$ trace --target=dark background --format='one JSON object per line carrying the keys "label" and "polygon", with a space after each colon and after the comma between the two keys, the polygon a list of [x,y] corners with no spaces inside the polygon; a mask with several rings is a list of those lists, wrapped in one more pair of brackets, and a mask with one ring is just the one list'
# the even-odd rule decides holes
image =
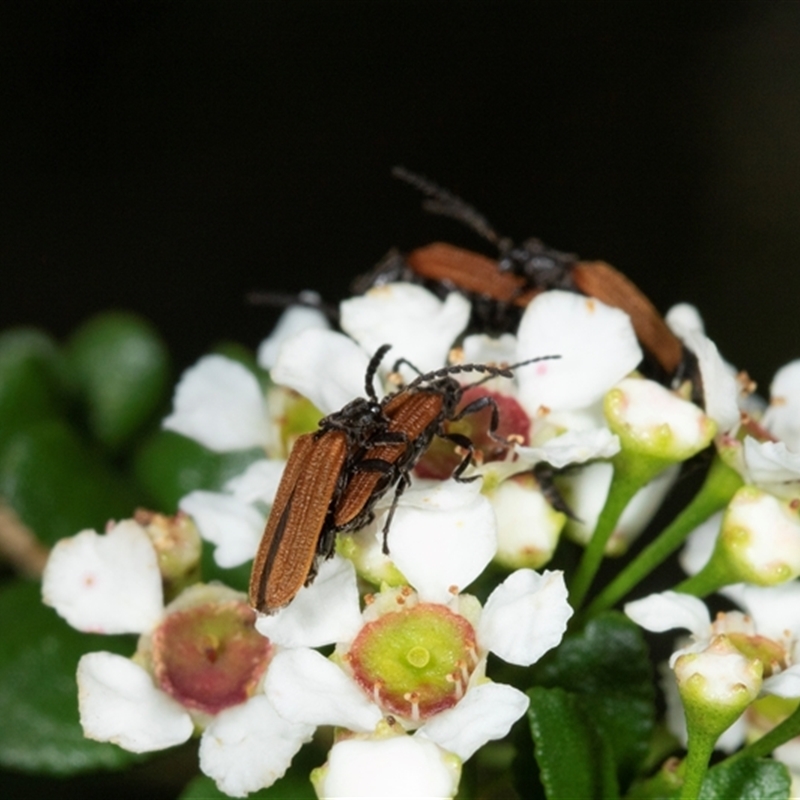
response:
{"label": "dark background", "polygon": [[314,286],[334,301],[344,296],[351,277],[367,269],[394,244],[406,248],[443,238],[480,248],[481,242],[452,222],[423,215],[417,194],[388,176],[395,163],[425,173],[477,205],[501,232],[519,239],[536,234],[557,248],[607,260],[630,275],[663,309],[684,298],[700,306],[710,334],[728,357],[767,386],[775,367],[800,354],[796,254],[800,240],[800,2],[463,2],[359,1],[299,2],[80,2],[6,3],[0,8],[2,115],[0,126],[0,325],[41,324],[60,337],[99,308],[120,307],[142,311],[160,327],[183,367],[221,337],[255,345],[268,331],[275,313],[244,304],[249,289],[290,291]]}
{"label": "dark background", "polygon": [[[482,243],[453,222],[423,215],[417,194],[388,176],[395,163],[425,173],[477,205],[501,232],[519,239],[534,235],[587,259],[604,258],[631,276],[664,310],[681,299],[698,304],[724,355],[758,379],[764,392],[776,367],[800,354],[798,251],[800,247],[800,2],[588,0],[525,3],[374,0],[191,2],[187,0],[0,2],[0,327],[36,323],[62,338],[91,313],[114,306],[146,314],[164,334],[182,368],[223,337],[256,346],[275,319],[275,312],[244,303],[250,289],[293,292],[313,286],[333,301],[345,296],[351,277],[370,268],[392,245],[407,249],[440,238],[479,248]],[[110,784],[119,798],[128,796],[111,776],[105,785],[82,779],[46,783],[49,797],[76,798]],[[17,775],[8,789],[14,798],[42,791],[33,779]]]}

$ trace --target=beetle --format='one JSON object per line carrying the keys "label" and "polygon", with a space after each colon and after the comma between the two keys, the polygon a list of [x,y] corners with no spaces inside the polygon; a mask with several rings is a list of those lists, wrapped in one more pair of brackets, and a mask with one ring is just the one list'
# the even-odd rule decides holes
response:
{"label": "beetle", "polygon": [[[487,407],[491,408],[490,435],[497,429],[499,419],[496,405],[491,397],[482,397],[457,410],[465,388],[453,376],[461,372],[479,372],[486,376],[472,386],[494,377],[513,377],[513,370],[526,364],[559,356],[543,356],[506,367],[481,364],[456,365],[424,373],[379,401],[372,382],[389,345],[385,345],[377,350],[368,366],[365,383],[366,397],[354,400],[339,411],[321,419],[318,431],[300,436],[291,451],[253,565],[249,589],[250,603],[260,613],[271,613],[290,602],[302,586],[314,580],[318,561],[333,555],[336,534],[360,529],[374,519],[374,506],[392,486],[396,488],[383,530],[383,550],[388,553],[387,536],[397,502],[411,481],[410,473],[435,436],[449,439],[467,452],[452,474],[456,481],[471,481],[462,475],[470,462],[474,447],[467,436],[445,431],[445,425]],[[400,359],[394,365],[395,373],[406,360]]]}
{"label": "beetle", "polygon": [[371,271],[357,279],[352,288],[362,292],[371,286],[395,280],[407,280],[422,283],[440,295],[457,289],[468,295],[473,304],[472,328],[482,332],[499,333],[516,330],[523,310],[537,294],[545,290],[560,289],[581,293],[627,312],[638,339],[655,366],[656,377],[680,378],[683,369],[691,369],[691,359],[650,300],[633,282],[615,268],[603,261],[581,262],[576,255],[554,250],[534,237],[517,246],[508,238],[499,236],[485,217],[459,197],[422,176],[396,166],[393,175],[415,187],[427,197],[422,206],[428,211],[453,218],[462,223],[496,247],[499,256],[497,260],[451,244],[437,242],[415,249],[404,257],[393,251]]}

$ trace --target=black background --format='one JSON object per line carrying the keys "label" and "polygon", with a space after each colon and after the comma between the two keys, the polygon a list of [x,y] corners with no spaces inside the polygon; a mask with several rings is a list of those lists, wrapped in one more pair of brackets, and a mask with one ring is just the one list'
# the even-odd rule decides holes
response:
{"label": "black background", "polygon": [[[425,173],[477,205],[502,233],[521,239],[535,234],[560,249],[607,260],[631,276],[664,309],[683,299],[698,304],[721,351],[766,387],[775,368],[800,354],[798,251],[800,234],[800,3],[721,0],[715,2],[584,0],[527,3],[371,0],[258,2],[0,1],[0,325],[37,324],[63,338],[91,313],[111,307],[137,310],[156,322],[183,367],[221,338],[255,346],[268,331],[276,313],[245,304],[250,289],[294,292],[313,286],[332,301],[344,297],[351,277],[370,268],[392,245],[407,249],[440,238],[479,248],[481,243],[453,222],[422,215],[417,194],[388,177],[395,163]],[[41,783],[18,775],[7,788],[15,796],[80,797],[90,786],[84,779]],[[107,778],[119,798],[138,795],[140,784]]]}
{"label": "black background", "polygon": [[664,309],[680,299],[697,303],[722,351],[766,386],[777,365],[800,354],[796,254],[800,240],[800,2],[409,2],[67,2],[4,4],[0,21],[2,55],[0,325],[39,323],[61,338],[90,314],[105,307],[131,308],[149,316],[163,332],[183,367],[222,337],[256,345],[274,320],[274,312],[248,307],[243,298],[252,288],[292,292],[315,286],[331,301],[346,295],[348,282],[395,245],[407,248],[441,238],[480,248],[481,243],[453,222],[423,215],[416,193],[388,177],[391,166],[398,163],[431,176],[478,206],[501,232],[519,239],[536,234],[557,248],[607,260],[630,275]]}

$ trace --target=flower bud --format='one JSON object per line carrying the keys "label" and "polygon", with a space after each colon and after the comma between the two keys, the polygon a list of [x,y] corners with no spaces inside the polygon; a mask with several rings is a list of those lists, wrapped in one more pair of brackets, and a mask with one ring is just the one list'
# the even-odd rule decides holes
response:
{"label": "flower bud", "polygon": [[728,505],[710,564],[716,563],[728,573],[728,583],[744,582],[764,586],[781,584],[800,575],[800,519],[796,502],[785,502],[753,486],[746,485],[738,490]]}
{"label": "flower bud", "polygon": [[690,740],[694,733],[716,738],[726,730],[758,695],[762,684],[762,663],[756,658],[747,657],[735,647],[726,635],[718,635],[700,652],[685,653],[677,658],[673,665],[686,716]]}
{"label": "flower bud", "polygon": [[716,424],[698,407],[653,381],[636,378],[626,378],[605,395],[604,412],[611,430],[619,436],[623,450],[669,463],[684,461],[709,445],[716,431]]}

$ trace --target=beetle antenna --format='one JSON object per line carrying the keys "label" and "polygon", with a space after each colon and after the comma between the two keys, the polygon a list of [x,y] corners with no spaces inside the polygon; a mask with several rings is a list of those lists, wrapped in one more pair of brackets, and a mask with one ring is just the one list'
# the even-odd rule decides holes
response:
{"label": "beetle antenna", "polygon": [[455,374],[466,372],[476,372],[487,373],[484,378],[470,385],[477,386],[496,377],[502,377],[511,378],[515,369],[535,362],[560,359],[561,355],[545,355],[536,357],[504,367],[476,363],[449,366],[421,375],[408,384],[404,389],[411,389],[422,383]]}
{"label": "beetle antenna", "polygon": [[367,369],[365,377],[365,391],[367,396],[372,402],[377,403],[378,399],[374,389],[373,382],[382,359],[391,347],[391,343],[380,346],[370,360]]}
{"label": "beetle antenna", "polygon": [[393,177],[403,181],[415,188],[428,198],[423,203],[423,209],[428,212],[451,218],[467,226],[480,236],[502,250],[504,246],[505,240],[500,238],[486,218],[472,206],[458,196],[421,175],[410,171],[401,166],[395,166],[392,170]]}

